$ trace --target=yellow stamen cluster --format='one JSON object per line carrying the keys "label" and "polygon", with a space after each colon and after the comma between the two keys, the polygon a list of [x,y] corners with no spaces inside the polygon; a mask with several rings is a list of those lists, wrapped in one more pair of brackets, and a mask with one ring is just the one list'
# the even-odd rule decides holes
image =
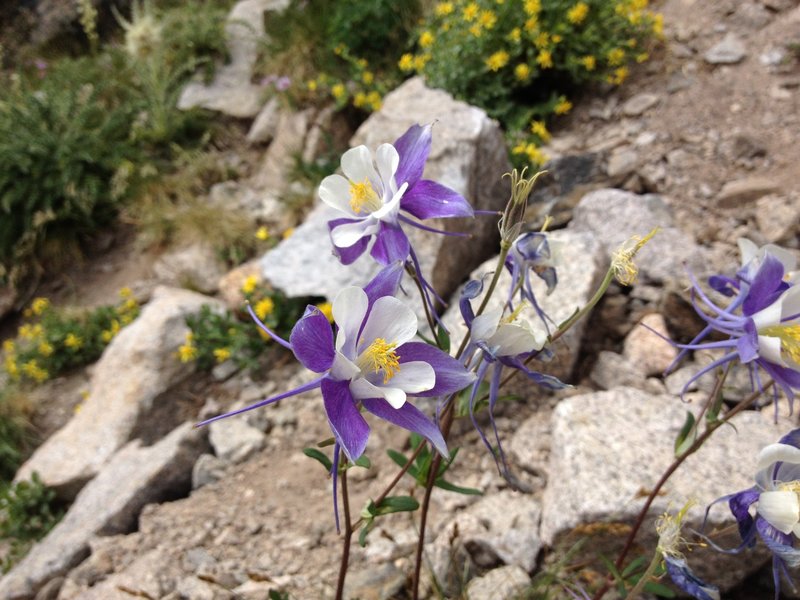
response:
{"label": "yellow stamen cluster", "polygon": [[381,200],[369,180],[366,178],[360,183],[350,183],[350,206],[354,213],[359,214],[362,212],[373,212],[380,209],[382,205]]}
{"label": "yellow stamen cluster", "polygon": [[796,364],[800,364],[800,324],[787,324],[785,325],[779,324],[762,328],[759,332],[760,335],[779,338],[782,348]]}
{"label": "yellow stamen cluster", "polygon": [[623,285],[630,286],[635,282],[638,274],[638,268],[633,261],[633,259],[640,249],[660,230],[656,227],[643,237],[637,235],[632,237],[620,246],[612,255],[612,259],[611,264],[617,281]]}
{"label": "yellow stamen cluster", "polygon": [[395,351],[397,344],[387,342],[382,338],[376,338],[373,342],[360,356],[357,365],[363,370],[370,370],[377,373],[383,368],[384,374],[383,384],[388,383],[400,369],[399,358]]}

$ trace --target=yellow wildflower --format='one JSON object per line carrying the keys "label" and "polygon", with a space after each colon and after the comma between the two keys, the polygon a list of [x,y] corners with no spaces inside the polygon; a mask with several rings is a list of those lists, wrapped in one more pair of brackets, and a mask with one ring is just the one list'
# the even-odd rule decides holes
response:
{"label": "yellow wildflower", "polygon": [[441,2],[436,5],[435,10],[435,14],[440,17],[449,15],[454,11],[454,7],[452,2]]}
{"label": "yellow wildflower", "polygon": [[[353,100],[353,105],[358,108],[360,108],[366,105],[366,94],[363,92],[357,92]],[[283,236],[286,240],[286,232],[284,232]]]}
{"label": "yellow wildflower", "polygon": [[264,226],[262,226],[257,229],[255,236],[258,240],[262,241],[266,241],[269,237],[269,233],[268,229]]}
{"label": "yellow wildflower", "polygon": [[24,339],[31,339],[34,337],[33,330],[32,326],[28,324],[23,324],[18,328],[17,333],[17,337]]}
{"label": "yellow wildflower", "polygon": [[663,14],[658,13],[653,16],[652,30],[655,35],[659,37],[663,37],[664,33],[663,20]]}
{"label": "yellow wildflower", "polygon": [[550,51],[546,50],[541,50],[536,59],[537,63],[544,69],[551,68],[553,67],[552,55]]}
{"label": "yellow wildflower", "polygon": [[37,297],[32,301],[31,309],[34,315],[41,315],[50,305],[49,299],[42,297]]}
{"label": "yellow wildflower", "polygon": [[616,48],[611,50],[607,54],[607,58],[609,65],[614,66],[621,65],[625,58],[625,51],[621,48]]}
{"label": "yellow wildflower", "polygon": [[526,150],[526,146],[525,142],[521,142],[514,146],[512,150],[512,154],[524,154]]}
{"label": "yellow wildflower", "polygon": [[621,85],[625,81],[628,76],[629,72],[628,68],[624,66],[616,68],[612,79],[612,83],[616,85]]}
{"label": "yellow wildflower", "polygon": [[42,341],[38,346],[38,350],[39,354],[45,357],[52,355],[54,348],[50,343],[46,341]]}
{"label": "yellow wildflower", "polygon": [[541,10],[541,0],[525,0],[523,7],[526,14],[531,15],[537,15]]}
{"label": "yellow wildflower", "polygon": [[122,305],[120,311],[128,313],[133,312],[138,309],[138,302],[133,298],[128,298]]}
{"label": "yellow wildflower", "polygon": [[635,59],[637,63],[641,63],[646,62],[649,58],[649,53],[645,52],[643,52],[637,55],[636,55]]}
{"label": "yellow wildflower", "polygon": [[270,314],[274,311],[274,302],[271,298],[267,297],[257,302],[254,308],[254,311],[259,318],[259,319],[263,320]]}
{"label": "yellow wildflower", "polygon": [[477,38],[481,37],[483,31],[480,24],[478,23],[474,23],[468,30],[472,36]]}
{"label": "yellow wildflower", "polygon": [[415,56],[414,61],[414,67],[416,71],[422,71],[431,58],[431,54],[423,54]]}
{"label": "yellow wildflower", "polygon": [[514,72],[515,77],[520,81],[526,81],[530,76],[531,71],[529,66],[525,63],[521,63],[515,67]]}
{"label": "yellow wildflower", "polygon": [[513,42],[517,43],[520,41],[521,37],[521,31],[519,27],[514,27],[508,35],[508,39]]}
{"label": "yellow wildflower", "polygon": [[505,50],[500,50],[491,55],[485,62],[489,69],[496,72],[505,66],[508,62],[509,58],[509,54]]}
{"label": "yellow wildflower", "polygon": [[551,139],[551,135],[543,121],[533,121],[531,124],[531,131],[533,134],[538,136],[543,143],[547,143]]}
{"label": "yellow wildflower", "polygon": [[229,348],[218,348],[213,350],[213,354],[217,362],[221,363],[225,361],[230,358],[231,352]]}
{"label": "yellow wildflower", "polygon": [[497,21],[497,16],[493,11],[489,10],[485,10],[480,13],[479,22],[481,26],[487,29],[492,29]]}
{"label": "yellow wildflower", "polygon": [[316,91],[318,86],[317,82],[314,80],[309,80],[306,85],[308,90],[312,92]]}
{"label": "yellow wildflower", "polygon": [[3,349],[7,354],[11,354],[15,352],[16,348],[15,342],[10,339],[8,339],[3,342]]}
{"label": "yellow wildflower", "polygon": [[83,344],[82,338],[72,333],[68,333],[64,341],[64,344],[67,348],[75,350],[79,349]]}
{"label": "yellow wildflower", "polygon": [[430,31],[426,30],[420,35],[419,42],[420,47],[424,48],[428,48],[433,45],[434,41],[435,41],[435,37]]}
{"label": "yellow wildflower", "polygon": [[342,83],[338,83],[331,87],[331,93],[334,98],[338,101],[343,99],[347,92],[345,87]]}
{"label": "yellow wildflower", "polygon": [[529,161],[534,165],[540,165],[546,162],[547,158],[546,155],[534,144],[530,143],[526,145],[525,153],[527,156]]}
{"label": "yellow wildflower", "polygon": [[257,330],[260,336],[265,342],[270,340],[272,339],[269,333],[268,333],[259,327]]}
{"label": "yellow wildflower", "polygon": [[562,40],[563,39],[561,35],[557,34],[553,34],[551,38],[552,42],[554,45],[560,43]]}
{"label": "yellow wildflower", "polygon": [[294,228],[290,227],[283,232],[282,237],[284,240],[287,239],[292,236],[294,232]]}
{"label": "yellow wildflower", "polygon": [[571,110],[573,105],[569,100],[562,96],[554,107],[555,114],[560,115],[567,114]]}
{"label": "yellow wildflower", "polygon": [[6,356],[4,365],[6,371],[12,379],[17,379],[19,374],[19,369],[15,357],[10,355]]}
{"label": "yellow wildflower", "polygon": [[525,21],[524,26],[525,31],[531,34],[538,29],[538,19],[535,17],[530,17]]}
{"label": "yellow wildflower", "polygon": [[581,58],[580,61],[581,63],[587,71],[593,71],[596,67],[596,61],[595,57],[591,55],[588,55]]}
{"label": "yellow wildflower", "polygon": [[328,320],[329,322],[333,322],[332,304],[329,302],[323,302],[316,305],[316,306],[320,311]]}
{"label": "yellow wildflower", "polygon": [[179,347],[178,352],[178,356],[181,362],[187,363],[197,358],[198,353],[197,349],[194,345],[186,344]]}
{"label": "yellow wildflower", "polygon": [[547,32],[540,32],[534,40],[534,44],[539,50],[543,49],[547,47],[549,43],[549,36]]}
{"label": "yellow wildflower", "polygon": [[42,324],[38,323],[33,325],[31,329],[31,334],[32,338],[40,338],[44,336],[44,330]]}
{"label": "yellow wildflower", "polygon": [[399,69],[404,72],[409,72],[414,69],[414,57],[409,53],[404,53],[401,57],[398,63]]}
{"label": "yellow wildflower", "polygon": [[472,2],[463,9],[462,14],[463,20],[467,22],[471,22],[478,16],[480,9],[479,5],[475,2]]}
{"label": "yellow wildflower", "polygon": [[589,7],[585,2],[579,2],[567,11],[567,20],[573,24],[578,25],[584,21],[589,11]]}
{"label": "yellow wildflower", "polygon": [[49,376],[48,372],[40,367],[35,359],[31,359],[22,365],[22,370],[25,375],[38,382],[46,380]]}
{"label": "yellow wildflower", "polygon": [[121,288],[118,293],[119,297],[124,300],[126,300],[133,297],[133,292],[130,287],[125,287]]}
{"label": "yellow wildflower", "polygon": [[361,58],[356,61],[357,65],[363,69],[367,67],[368,66],[368,62],[365,58]]}
{"label": "yellow wildflower", "polygon": [[242,285],[241,290],[244,294],[251,294],[256,288],[259,282],[259,279],[257,275],[248,275]]}
{"label": "yellow wildflower", "polygon": [[366,100],[370,107],[373,111],[377,111],[381,108],[382,104],[382,99],[380,95],[377,91],[372,91],[367,94]]}
{"label": "yellow wildflower", "polygon": [[361,77],[364,84],[370,85],[374,80],[374,74],[370,71],[364,71]]}

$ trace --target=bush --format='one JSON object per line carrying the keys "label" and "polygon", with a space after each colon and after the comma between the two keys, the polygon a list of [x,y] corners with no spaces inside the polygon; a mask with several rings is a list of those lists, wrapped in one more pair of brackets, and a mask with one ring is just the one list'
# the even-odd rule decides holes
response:
{"label": "bush", "polygon": [[33,441],[30,425],[27,416],[30,409],[27,398],[12,386],[6,385],[0,391],[0,483],[12,479],[17,469],[22,462]]}

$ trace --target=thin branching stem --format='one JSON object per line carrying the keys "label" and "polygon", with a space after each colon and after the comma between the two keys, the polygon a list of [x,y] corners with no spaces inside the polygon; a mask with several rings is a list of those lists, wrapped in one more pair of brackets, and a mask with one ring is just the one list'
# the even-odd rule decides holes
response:
{"label": "thin branching stem", "polygon": [[336,600],[342,600],[344,592],[344,585],[349,563],[349,556],[353,529],[351,523],[348,488],[347,483],[347,470],[346,465],[342,471],[340,477],[344,515],[344,520],[345,526],[343,540],[342,554],[336,592]]}

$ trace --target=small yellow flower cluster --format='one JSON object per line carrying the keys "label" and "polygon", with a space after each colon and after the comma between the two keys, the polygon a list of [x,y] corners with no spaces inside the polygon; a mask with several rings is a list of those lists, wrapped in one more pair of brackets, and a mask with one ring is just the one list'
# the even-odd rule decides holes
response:
{"label": "small yellow flower cluster", "polygon": [[46,370],[39,366],[36,359],[31,359],[24,363],[21,368],[22,372],[28,377],[38,383],[41,383],[49,378],[49,374]]}
{"label": "small yellow flower cluster", "polygon": [[256,239],[260,241],[266,241],[270,236],[268,229],[264,226],[260,226],[257,230],[255,234]]}
{"label": "small yellow flower cluster", "polygon": [[275,306],[274,301],[269,297],[265,297],[257,302],[255,305],[254,310],[259,319],[264,320],[269,315],[273,313]]}
{"label": "small yellow flower cluster", "polygon": [[567,11],[567,20],[574,25],[579,25],[585,20],[589,12],[589,6],[584,2],[579,2]]}
{"label": "small yellow flower cluster", "polygon": [[534,135],[538,136],[542,143],[547,143],[551,140],[551,135],[543,121],[533,121],[531,124],[531,131]]}
{"label": "small yellow flower cluster", "polygon": [[510,56],[505,50],[501,50],[496,52],[486,59],[486,64],[489,69],[493,71],[497,71],[504,67],[508,63]]}
{"label": "small yellow flower cluster", "polygon": [[563,115],[568,113],[572,108],[572,104],[566,97],[561,96],[558,101],[554,107],[553,110],[556,115]]}
{"label": "small yellow flower cluster", "polygon": [[194,343],[194,336],[192,332],[188,331],[185,336],[185,343],[178,348],[178,357],[182,363],[188,363],[197,358],[198,352],[196,345]]}
{"label": "small yellow flower cluster", "polygon": [[517,155],[524,155],[531,164],[535,167],[544,164],[547,160],[547,156],[532,142],[521,142],[512,148],[512,154]]}
{"label": "small yellow flower cluster", "polygon": [[213,354],[217,362],[221,363],[227,360],[231,357],[231,351],[228,347],[218,348],[213,350]]}
{"label": "small yellow flower cluster", "polygon": [[[350,104],[355,107],[370,111],[377,111],[382,106],[382,92],[385,88],[376,82],[376,74],[371,70],[368,62],[351,54],[349,48],[341,44],[334,48],[334,53],[347,63],[349,70],[349,76],[344,80],[321,73],[316,78],[308,80],[305,85],[307,93],[312,96],[333,98],[339,108]],[[434,39],[431,32],[423,33],[420,46],[433,44]],[[411,70],[403,69],[401,64],[401,70]]]}
{"label": "small yellow flower cluster", "polygon": [[241,291],[247,296],[252,294],[256,289],[259,283],[259,276],[251,274],[246,277],[241,287]]}

